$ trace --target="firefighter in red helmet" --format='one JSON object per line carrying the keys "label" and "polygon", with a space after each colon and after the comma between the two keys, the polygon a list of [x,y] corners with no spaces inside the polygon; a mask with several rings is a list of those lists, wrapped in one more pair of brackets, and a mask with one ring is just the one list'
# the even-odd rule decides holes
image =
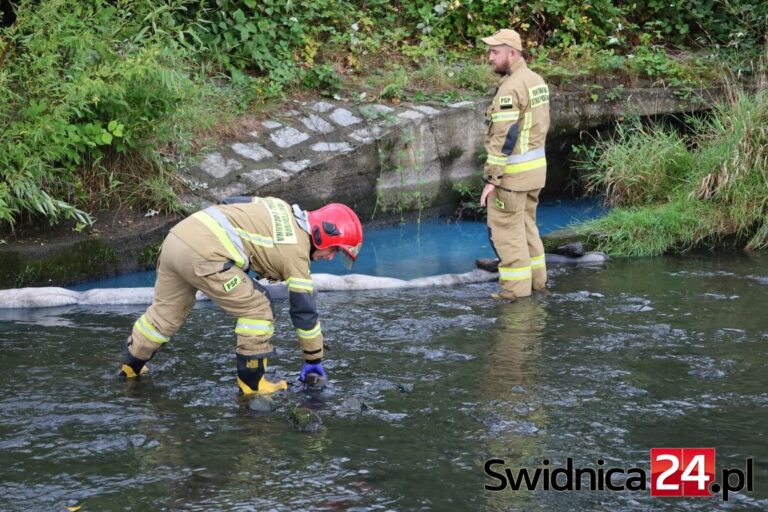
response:
{"label": "firefighter in red helmet", "polygon": [[136,378],[147,371],[146,362],[178,331],[194,305],[196,291],[202,291],[223,309],[237,318],[236,335],[237,384],[244,395],[264,395],[288,388],[285,381],[269,382],[265,376],[268,358],[275,352],[270,342],[274,329],[274,319],[267,291],[246,273],[252,269],[259,277],[285,282],[288,289],[291,319],[296,330],[305,361],[299,379],[306,383],[308,376],[325,377],[323,365],[323,337],[314,298],[310,269],[310,260],[331,260],[339,253],[348,269],[357,258],[363,241],[362,225],[355,212],[343,204],[333,203],[311,212],[274,197],[236,197],[191,215],[173,227],[163,243],[158,263],[153,303],[135,323],[128,341],[126,358],[119,373],[122,378]]}

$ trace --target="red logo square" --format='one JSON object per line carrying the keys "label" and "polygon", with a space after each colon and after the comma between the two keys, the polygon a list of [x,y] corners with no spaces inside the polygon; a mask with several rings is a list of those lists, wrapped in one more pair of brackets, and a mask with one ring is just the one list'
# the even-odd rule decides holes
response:
{"label": "red logo square", "polygon": [[709,488],[715,477],[715,459],[716,453],[714,448],[651,448],[651,496],[713,496]]}

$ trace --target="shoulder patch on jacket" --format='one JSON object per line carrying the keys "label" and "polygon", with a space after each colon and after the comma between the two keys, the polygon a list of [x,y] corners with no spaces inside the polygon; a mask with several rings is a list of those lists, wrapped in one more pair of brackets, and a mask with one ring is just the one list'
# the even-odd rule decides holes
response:
{"label": "shoulder patch on jacket", "polygon": [[530,100],[530,104],[531,108],[533,108],[548,104],[549,102],[549,92],[547,84],[543,84],[530,88],[528,91]]}
{"label": "shoulder patch on jacket", "polygon": [[514,106],[514,98],[511,96],[500,96],[499,99],[499,105],[500,109],[504,109],[513,108]]}

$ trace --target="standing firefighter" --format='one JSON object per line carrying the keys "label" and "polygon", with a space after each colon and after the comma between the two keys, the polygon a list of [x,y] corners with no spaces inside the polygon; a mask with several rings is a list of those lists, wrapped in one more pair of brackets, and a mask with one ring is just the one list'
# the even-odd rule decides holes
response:
{"label": "standing firefighter", "polygon": [[501,292],[492,294],[492,298],[513,299],[531,295],[532,290],[544,289],[547,281],[544,251],[536,223],[536,211],[539,193],[545,183],[546,171],[545,140],[549,125],[549,90],[542,78],[528,68],[522,56],[522,43],[519,35],[515,30],[503,29],[482,40],[488,45],[489,61],[495,73],[504,77],[486,114],[487,132],[485,138],[487,160],[484,169],[485,186],[481,196],[480,206],[488,206],[488,225],[491,242],[500,260],[498,268]]}
{"label": "standing firefighter", "polygon": [[119,375],[126,378],[135,378],[147,371],[145,364],[179,329],[194,305],[196,291],[200,290],[227,312],[237,317],[236,338],[237,382],[244,395],[269,394],[288,387],[285,381],[269,382],[265,376],[267,358],[275,352],[270,341],[274,331],[273,314],[265,289],[247,275],[249,269],[266,278],[284,281],[288,287],[291,319],[296,329],[305,361],[299,378],[304,383],[310,373],[325,376],[323,365],[323,337],[315,303],[310,275],[310,260],[331,260],[338,252],[349,269],[356,259],[363,240],[362,227],[357,215],[345,205],[333,203],[313,211],[305,211],[276,198],[235,198],[235,204],[212,206],[190,216],[175,226],[164,241],[158,263],[153,303],[135,323],[127,345],[128,353]]}

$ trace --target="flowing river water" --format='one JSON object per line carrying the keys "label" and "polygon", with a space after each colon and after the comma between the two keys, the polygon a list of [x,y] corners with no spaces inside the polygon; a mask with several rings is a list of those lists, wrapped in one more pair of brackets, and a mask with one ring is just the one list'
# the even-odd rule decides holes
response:
{"label": "flowing river water", "polygon": [[[301,360],[284,301],[275,303],[278,355],[271,361],[272,379],[285,378],[292,384],[271,413],[255,412],[236,397],[233,320],[210,303],[199,303],[182,329],[152,362],[151,377],[127,384],[115,378],[127,332],[145,307],[56,308],[0,311],[0,450],[0,510],[63,510],[66,505],[80,505],[83,511],[128,510],[491,510],[768,510],[768,317],[765,310],[768,287],[768,255],[735,253],[708,254],[610,262],[601,268],[552,267],[550,293],[503,305],[488,299],[495,283],[421,289],[319,294],[318,300],[330,348],[326,365],[331,381],[322,396],[307,396],[296,383]],[[652,498],[647,491],[489,491],[483,487],[500,483],[483,472],[487,459],[500,459],[512,470],[564,466],[569,456],[576,467],[639,468],[648,473],[650,447],[715,447],[717,468],[745,467],[745,458],[753,458],[754,491],[730,494],[730,498]],[[319,433],[301,433],[288,422],[290,412],[298,405],[314,408],[324,423]]]}
{"label": "flowing river water", "polygon": [[[446,287],[320,294],[319,303],[330,348],[326,364],[332,380],[324,393],[309,395],[295,382],[301,362],[283,301],[276,302],[279,355],[272,360],[272,379],[287,378],[292,388],[275,399],[276,412],[256,412],[235,394],[232,320],[210,303],[200,303],[182,329],[152,363],[151,377],[130,384],[115,380],[125,337],[144,305],[0,310],[0,370],[4,376],[0,398],[0,445],[3,455],[0,508],[4,510],[55,510],[71,504],[89,510],[651,510],[768,509],[766,432],[768,329],[763,299],[768,280],[768,256],[723,254],[611,262],[600,268],[551,267],[551,292],[511,304],[494,304],[488,297],[495,283]],[[648,473],[651,447],[716,447],[717,468],[743,468],[751,457],[754,491],[713,498],[650,498],[648,491],[550,491],[491,490],[511,471],[575,467]],[[405,279],[470,270],[474,258],[492,255],[483,223],[424,223],[369,230],[356,272]],[[539,222],[543,233],[601,212],[593,204],[564,202],[540,207]],[[297,407],[313,409],[324,422],[318,433],[300,433],[289,421]],[[74,288],[152,286],[154,273],[138,273]],[[312,271],[338,273],[340,267],[321,261]],[[486,461],[494,459],[493,475],[485,474]]]}

